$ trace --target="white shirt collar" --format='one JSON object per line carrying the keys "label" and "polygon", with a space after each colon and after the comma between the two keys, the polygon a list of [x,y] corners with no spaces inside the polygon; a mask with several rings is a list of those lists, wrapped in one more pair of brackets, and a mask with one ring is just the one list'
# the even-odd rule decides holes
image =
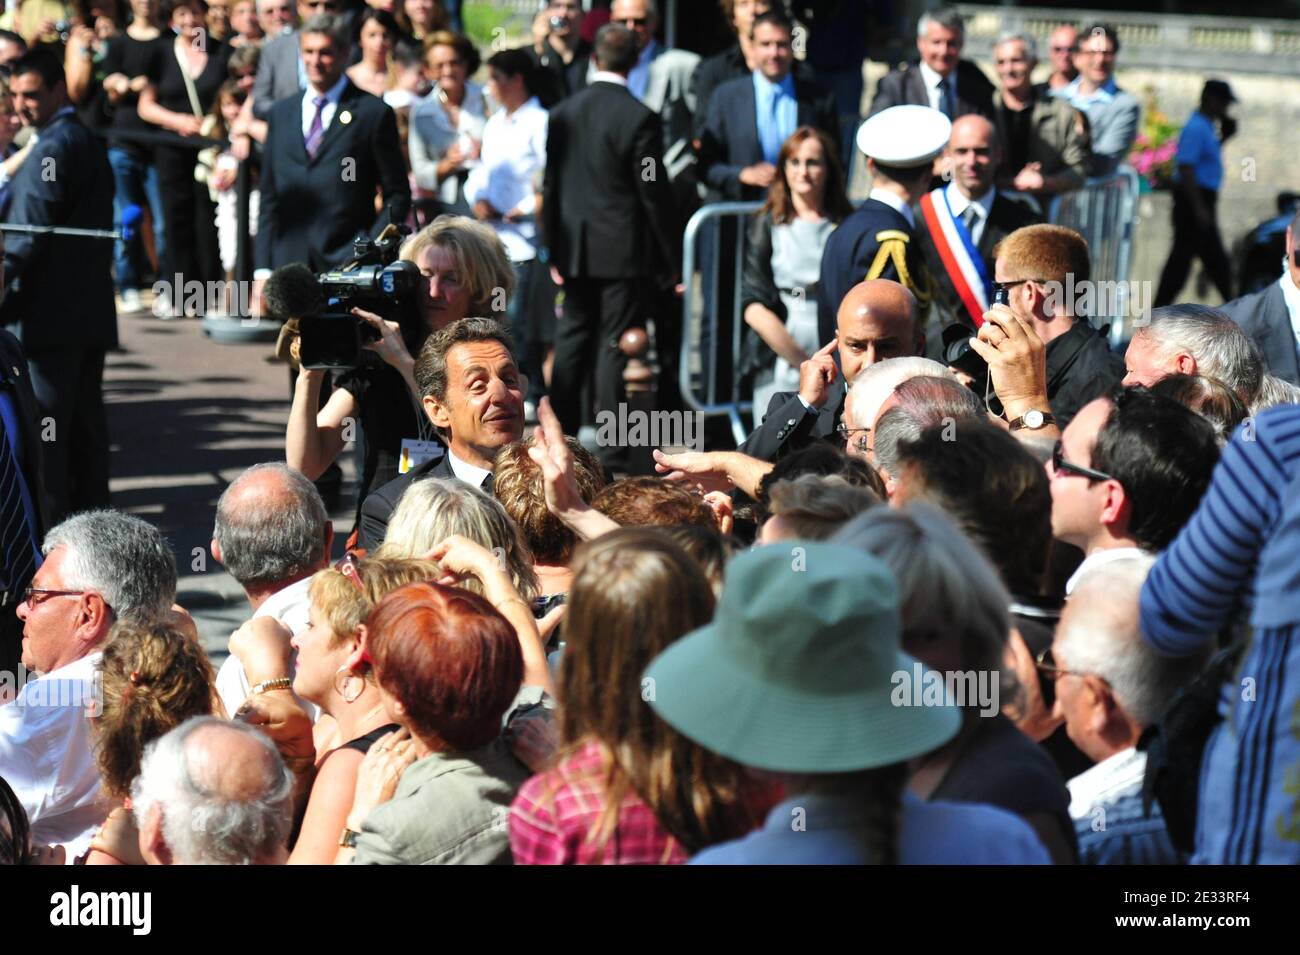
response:
{"label": "white shirt collar", "polygon": [[1067,785],[1071,798],[1068,812],[1073,819],[1086,819],[1097,806],[1107,804],[1140,790],[1144,777],[1147,759],[1146,753],[1131,747],[1108,757],[1069,781]]}
{"label": "white shirt collar", "polygon": [[627,78],[621,74],[608,71],[598,70],[590,77],[590,82],[606,82],[615,84],[620,86],[627,87]]}
{"label": "white shirt collar", "polygon": [[926,87],[931,106],[937,108],[939,99],[936,89],[941,80],[945,82],[955,99],[955,83],[956,69],[947,76],[943,77],[922,60],[918,66]]}
{"label": "white shirt collar", "polygon": [[461,459],[448,447],[447,453],[450,467],[456,478],[481,490],[484,481],[491,471],[468,463]]}
{"label": "white shirt collar", "polygon": [[870,192],[868,198],[882,202],[901,214],[906,218],[910,226],[915,226],[915,220],[911,209],[905,201],[889,190],[874,188]]}
{"label": "white shirt collar", "polygon": [[1136,557],[1144,556],[1145,552],[1139,548],[1131,546],[1098,549],[1087,555],[1071,577],[1066,581],[1065,592],[1067,596],[1071,594],[1085,575],[1094,569],[1114,561]]}
{"label": "white shirt collar", "polygon": [[1292,279],[1288,263],[1284,256],[1283,263],[1283,272],[1279,282],[1285,305],[1289,314],[1294,335],[1300,342],[1300,288],[1297,287]]}
{"label": "white shirt collar", "polygon": [[[945,188],[946,195],[949,206],[954,216],[960,216],[972,202],[957,187],[955,183],[950,182]],[[986,220],[991,213],[996,191],[996,187],[991,187],[980,197],[972,201],[981,211],[981,221]]]}
{"label": "white shirt collar", "polygon": [[[332,87],[323,94],[331,104],[337,104],[348,81],[347,73],[343,73]],[[308,104],[313,104],[314,99],[321,94],[313,88],[309,86],[305,92],[304,97],[304,102]]]}

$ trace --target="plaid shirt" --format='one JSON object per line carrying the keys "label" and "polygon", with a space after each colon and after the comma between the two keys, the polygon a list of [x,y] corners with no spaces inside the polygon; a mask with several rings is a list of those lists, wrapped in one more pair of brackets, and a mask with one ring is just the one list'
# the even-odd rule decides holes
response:
{"label": "plaid shirt", "polygon": [[603,847],[590,838],[597,828],[605,806],[606,759],[599,743],[591,742],[549,771],[533,777],[522,787],[510,810],[509,839],[515,865],[575,864],[683,864],[688,856],[675,839],[662,827],[649,807],[633,792],[623,800],[616,825]]}

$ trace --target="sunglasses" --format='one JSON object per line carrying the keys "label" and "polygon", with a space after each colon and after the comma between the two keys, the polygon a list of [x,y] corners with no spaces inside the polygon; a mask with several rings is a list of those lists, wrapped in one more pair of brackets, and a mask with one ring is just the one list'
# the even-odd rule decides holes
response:
{"label": "sunglasses", "polygon": [[1070,473],[1085,477],[1092,481],[1101,481],[1114,480],[1112,475],[1068,462],[1064,459],[1062,442],[1059,438],[1054,444],[1051,461],[1054,472],[1061,472]]}
{"label": "sunglasses", "polygon": [[360,577],[359,570],[359,559],[355,553],[349,551],[334,565],[334,569],[351,582],[360,593],[365,594],[365,587]]}
{"label": "sunglasses", "polygon": [[647,25],[649,21],[649,17],[625,17],[613,22],[622,24],[630,28],[635,27],[642,27]]}

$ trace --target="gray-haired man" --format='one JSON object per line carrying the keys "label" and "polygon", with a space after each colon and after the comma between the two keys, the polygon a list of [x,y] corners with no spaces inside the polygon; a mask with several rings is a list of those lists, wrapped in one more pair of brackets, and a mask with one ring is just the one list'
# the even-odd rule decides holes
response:
{"label": "gray-haired man", "polygon": [[175,598],[176,572],[173,554],[159,531],[138,518],[108,510],[82,512],[49,531],[41,547],[45,557],[16,613],[23,623],[22,664],[40,676],[22,686],[13,702],[0,707],[0,772],[22,802],[31,822],[33,844],[65,844],[68,861],[83,853],[107,810],[100,802],[100,776],[92,751],[89,716],[96,712],[95,672],[111,628],[118,619],[149,621],[167,613]]}
{"label": "gray-haired man", "polygon": [[[295,635],[308,627],[308,591],[311,575],[327,566],[334,530],[318,491],[302,474],[278,461],[251,466],[228,486],[219,499],[210,551],[243,588],[255,617],[273,617]],[[248,697],[251,689],[241,662],[233,655],[224,662],[217,676],[217,689],[228,714],[234,714]],[[290,676],[291,650],[286,642],[283,648],[283,671],[276,676]]]}
{"label": "gray-haired man", "polygon": [[132,799],[141,853],[150,865],[233,865],[282,864],[288,856],[286,845],[292,822],[293,778],[271,741],[255,728],[210,717],[193,717],[149,745],[143,757],[140,774],[133,785]]}

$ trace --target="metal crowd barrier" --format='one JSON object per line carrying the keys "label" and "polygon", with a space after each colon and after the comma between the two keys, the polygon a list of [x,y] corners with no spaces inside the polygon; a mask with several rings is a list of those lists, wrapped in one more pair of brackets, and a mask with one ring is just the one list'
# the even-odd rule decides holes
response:
{"label": "metal crowd barrier", "polygon": [[[681,395],[689,409],[707,416],[728,415],[737,445],[744,441],[748,433],[741,415],[752,410],[752,403],[747,395],[742,401],[739,378],[733,373],[739,364],[744,327],[739,294],[748,232],[747,220],[763,206],[761,201],[709,203],[694,213],[685,228],[683,246],[683,271],[685,289],[683,297],[681,359],[679,369]],[[719,282],[722,259],[722,221],[736,219],[735,257],[733,265],[735,294],[730,303],[732,318],[730,342],[720,342],[718,332]],[[708,248],[712,253],[707,259],[707,275],[701,268],[697,284],[697,251]],[[709,221],[716,223],[705,238],[707,246],[701,243],[700,232]],[[731,378],[726,394],[719,394],[718,378]],[[693,359],[699,355],[698,379],[693,376]],[[729,352],[728,365],[720,365],[719,357]]]}
{"label": "metal crowd barrier", "polygon": [[1122,165],[1110,176],[1090,180],[1079,190],[1057,196],[1052,202],[1048,217],[1050,222],[1073,229],[1083,235],[1089,247],[1092,283],[1114,282],[1116,310],[1110,318],[1112,344],[1117,345],[1127,339],[1131,322],[1129,285],[1139,190],[1139,177],[1135,170],[1126,165]]}

